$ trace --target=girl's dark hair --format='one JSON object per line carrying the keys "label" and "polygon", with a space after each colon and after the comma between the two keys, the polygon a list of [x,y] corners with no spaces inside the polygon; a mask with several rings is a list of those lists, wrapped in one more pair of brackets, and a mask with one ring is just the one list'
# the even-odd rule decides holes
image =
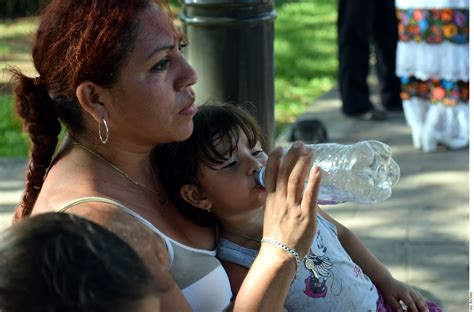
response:
{"label": "girl's dark hair", "polygon": [[47,311],[52,312],[75,311],[134,311],[133,306],[150,295],[156,296],[167,288],[158,284],[136,252],[124,241],[110,231],[95,223],[75,215],[63,213],[46,213],[26,218],[2,232],[0,243],[0,311],[11,312]]}
{"label": "girl's dark hair", "polygon": [[[50,164],[56,148],[61,127],[59,120],[72,132],[79,133],[83,130],[82,114],[75,93],[77,86],[82,82],[88,80],[108,88],[118,81],[120,69],[133,47],[136,40],[138,25],[136,18],[138,13],[155,1],[148,0],[53,0],[44,8],[32,51],[33,63],[40,77],[33,79],[24,75],[18,70],[12,69],[17,114],[23,119],[25,129],[31,140],[29,163],[25,175],[25,190],[22,200],[16,210],[14,217],[14,221],[30,214],[43,184],[45,173]],[[167,0],[161,0],[159,4],[171,16]]]}
{"label": "girl's dark hair", "polygon": [[[202,104],[193,119],[194,126],[192,136],[186,141],[158,145],[153,151],[152,160],[163,182],[165,190],[170,198],[181,212],[192,220],[201,225],[207,226],[216,224],[216,218],[207,211],[194,207],[183,199],[180,194],[181,187],[187,184],[191,184],[200,187],[198,177],[200,164],[211,168],[224,162],[230,158],[237,146],[239,138],[239,128],[241,129],[252,147],[259,141],[263,144],[264,138],[261,130],[254,117],[243,108],[229,104]],[[229,149],[223,153],[218,151],[215,147],[222,141],[229,145]]]}

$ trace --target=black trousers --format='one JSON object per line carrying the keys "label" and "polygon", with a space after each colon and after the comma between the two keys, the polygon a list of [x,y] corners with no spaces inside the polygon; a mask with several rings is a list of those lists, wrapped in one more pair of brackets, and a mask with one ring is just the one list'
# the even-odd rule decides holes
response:
{"label": "black trousers", "polygon": [[338,7],[338,30],[339,84],[341,97],[343,105],[341,110],[348,115],[354,115],[366,112],[373,108],[372,104],[369,99],[369,91],[367,81],[369,66],[370,43],[374,44],[375,48],[377,73],[381,90],[381,100],[384,107],[389,110],[401,107],[400,92],[400,79],[395,75],[396,57],[396,49],[398,38],[396,13],[394,0],[339,0]]}

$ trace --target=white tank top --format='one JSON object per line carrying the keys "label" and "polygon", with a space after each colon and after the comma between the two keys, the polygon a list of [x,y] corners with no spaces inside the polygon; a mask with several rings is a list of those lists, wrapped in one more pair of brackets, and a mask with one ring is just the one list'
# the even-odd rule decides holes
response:
{"label": "white tank top", "polygon": [[170,238],[159,230],[147,220],[135,212],[119,202],[108,198],[98,197],[82,197],[74,200],[60,207],[57,211],[63,212],[72,207],[83,203],[92,202],[100,202],[110,204],[118,208],[146,226],[160,237],[164,242],[168,251],[169,263],[169,271],[194,311],[223,311],[229,306],[232,296],[229,279],[223,267],[216,257],[216,250],[211,251],[189,247]]}

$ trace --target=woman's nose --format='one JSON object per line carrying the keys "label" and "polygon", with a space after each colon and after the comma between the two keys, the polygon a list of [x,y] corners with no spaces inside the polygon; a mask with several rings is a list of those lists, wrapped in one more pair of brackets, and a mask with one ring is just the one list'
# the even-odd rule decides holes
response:
{"label": "woman's nose", "polygon": [[181,55],[182,61],[182,65],[181,70],[178,77],[175,82],[175,86],[176,90],[180,91],[184,88],[189,87],[193,85],[197,82],[198,78],[196,71],[194,69],[188,62],[184,57],[185,56]]}

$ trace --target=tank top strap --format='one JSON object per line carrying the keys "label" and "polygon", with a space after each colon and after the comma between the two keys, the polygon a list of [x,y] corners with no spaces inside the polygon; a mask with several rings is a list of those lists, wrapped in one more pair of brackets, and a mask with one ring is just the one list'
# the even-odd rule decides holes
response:
{"label": "tank top strap", "polygon": [[115,200],[109,198],[94,196],[85,197],[77,198],[59,207],[56,211],[59,212],[66,212],[70,208],[84,203],[97,202],[113,205],[134,218],[138,221],[144,225],[156,234],[163,240],[167,249],[169,261],[169,265],[168,269],[170,269],[173,262],[174,256],[174,250],[172,246],[169,238],[150,222],[140,215],[131,209],[127,207],[123,204]]}

